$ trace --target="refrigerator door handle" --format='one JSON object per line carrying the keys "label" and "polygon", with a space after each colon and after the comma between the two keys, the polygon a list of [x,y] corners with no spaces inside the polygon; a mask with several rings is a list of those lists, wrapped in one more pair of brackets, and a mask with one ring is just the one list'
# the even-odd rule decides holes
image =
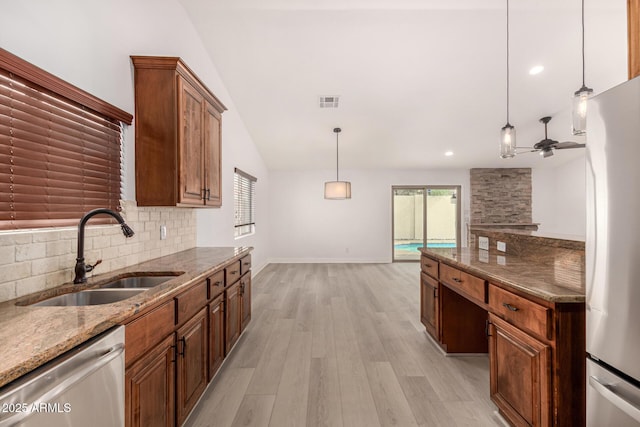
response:
{"label": "refrigerator door handle", "polygon": [[640,409],[632,403],[626,400],[614,391],[611,386],[604,384],[594,376],[589,376],[589,384],[601,395],[614,405],[640,423]]}

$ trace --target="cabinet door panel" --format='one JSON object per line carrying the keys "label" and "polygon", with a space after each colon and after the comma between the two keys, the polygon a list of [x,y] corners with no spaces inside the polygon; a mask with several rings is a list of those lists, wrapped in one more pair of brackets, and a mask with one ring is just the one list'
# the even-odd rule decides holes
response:
{"label": "cabinet door panel", "polygon": [[175,413],[174,409],[175,391],[174,335],[171,334],[128,369],[125,374],[125,389],[126,411],[125,418],[127,427],[139,427],[150,426],[167,427],[175,425]]}
{"label": "cabinet door panel", "polygon": [[226,354],[228,354],[239,337],[241,329],[241,312],[239,291],[240,283],[236,282],[233,286],[229,287],[226,291],[226,296],[225,319],[226,324],[225,347]]}
{"label": "cabinet door panel", "polygon": [[177,364],[177,413],[178,425],[182,424],[206,387],[208,381],[207,368],[208,339],[207,334],[207,309],[203,308],[198,314],[177,331],[177,347],[178,351]]}
{"label": "cabinet door panel", "polygon": [[550,411],[551,403],[550,384],[551,368],[550,363],[551,351],[550,347],[490,313],[490,335],[489,340],[490,362],[490,391],[491,397],[505,417],[515,426],[550,426]]}
{"label": "cabinet door panel", "polygon": [[209,315],[209,380],[211,380],[223,362],[225,351],[225,343],[224,336],[225,332],[224,321],[224,299],[222,294],[210,304]]}
{"label": "cabinet door panel", "polygon": [[197,204],[203,205],[204,175],[204,160],[202,153],[203,97],[184,80],[179,79],[180,108],[179,127],[180,136],[179,140],[180,166],[180,187],[181,203]]}
{"label": "cabinet door panel", "polygon": [[241,331],[243,331],[247,326],[251,319],[251,276],[250,271],[240,279],[241,315]]}
{"label": "cabinet door panel", "polygon": [[438,340],[440,339],[438,326],[439,322],[438,291],[438,283],[433,279],[424,273],[421,273],[421,320],[424,325],[431,336]]}
{"label": "cabinet door panel", "polygon": [[214,107],[205,102],[204,115],[204,153],[203,157],[205,161],[204,169],[205,171],[205,180],[207,192],[205,199],[205,204],[211,206],[220,207],[222,202],[221,171],[221,131],[220,114]]}

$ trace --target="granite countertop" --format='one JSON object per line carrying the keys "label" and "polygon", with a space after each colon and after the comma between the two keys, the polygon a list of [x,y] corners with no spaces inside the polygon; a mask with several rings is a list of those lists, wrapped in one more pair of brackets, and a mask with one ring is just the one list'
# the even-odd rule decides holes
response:
{"label": "granite countertop", "polygon": [[[205,278],[215,270],[219,270],[225,265],[248,254],[253,249],[250,247],[230,248],[195,248],[174,254],[154,259],[122,269],[89,278],[88,283],[83,285],[66,284],[56,288],[0,303],[0,341],[2,345],[2,352],[0,356],[0,387],[60,355],[87,340],[123,322],[135,314],[190,285]],[[113,279],[130,273],[179,273],[181,275],[126,300],[111,304],[73,307],[42,307],[23,305],[41,300],[56,295],[66,293],[71,289],[78,290],[96,287]]]}
{"label": "granite countertop", "polygon": [[465,248],[450,249],[442,248],[421,248],[421,252],[447,264],[459,268],[488,281],[516,289],[550,302],[558,303],[585,302],[585,279],[584,268],[578,269],[567,266],[559,255],[552,263],[547,260],[543,261],[530,257],[523,257],[479,249]]}

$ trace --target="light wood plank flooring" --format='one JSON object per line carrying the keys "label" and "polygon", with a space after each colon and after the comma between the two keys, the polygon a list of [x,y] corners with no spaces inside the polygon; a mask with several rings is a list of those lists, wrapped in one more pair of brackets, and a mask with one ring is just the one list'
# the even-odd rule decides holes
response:
{"label": "light wood plank flooring", "polygon": [[489,399],[488,357],[445,357],[428,340],[419,319],[419,263],[396,263],[392,264],[270,264],[253,279],[253,315],[251,323],[207,390],[186,425],[191,426],[231,427],[246,426],[294,427],[457,426],[502,426]]}

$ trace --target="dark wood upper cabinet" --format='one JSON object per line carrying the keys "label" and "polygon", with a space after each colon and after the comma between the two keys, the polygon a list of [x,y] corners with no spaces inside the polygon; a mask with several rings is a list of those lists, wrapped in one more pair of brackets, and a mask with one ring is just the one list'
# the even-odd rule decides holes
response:
{"label": "dark wood upper cabinet", "polygon": [[178,57],[131,56],[135,69],[136,195],[138,206],[197,206],[220,207],[222,202],[221,195],[221,114],[227,109]]}

